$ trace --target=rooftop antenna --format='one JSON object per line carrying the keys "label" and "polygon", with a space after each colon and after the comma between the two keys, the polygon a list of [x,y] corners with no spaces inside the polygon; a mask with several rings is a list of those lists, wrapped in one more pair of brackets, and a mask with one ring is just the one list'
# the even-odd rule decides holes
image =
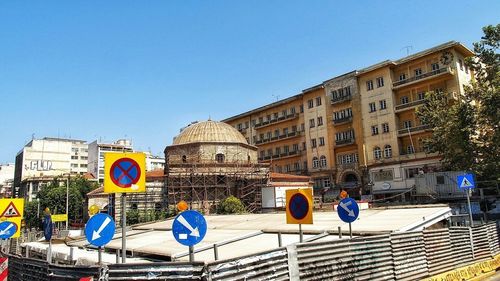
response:
{"label": "rooftop antenna", "polygon": [[277,99],[275,100],[278,101],[280,96],[278,95],[276,95],[272,94],[273,98]]}
{"label": "rooftop antenna", "polygon": [[401,50],[406,49],[407,57],[409,54],[411,49],[412,50],[413,50],[413,46],[412,45],[409,45],[405,46],[399,50]]}

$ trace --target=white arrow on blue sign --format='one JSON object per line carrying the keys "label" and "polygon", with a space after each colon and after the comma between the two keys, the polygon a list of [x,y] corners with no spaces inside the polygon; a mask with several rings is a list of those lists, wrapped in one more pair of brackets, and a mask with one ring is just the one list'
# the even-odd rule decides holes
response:
{"label": "white arrow on blue sign", "polygon": [[187,246],[192,246],[202,241],[207,231],[207,226],[206,221],[203,215],[196,211],[190,210],[181,213],[174,219],[172,227],[172,231],[175,239],[181,244]]}
{"label": "white arrow on blue sign", "polygon": [[0,223],[0,239],[7,239],[11,237],[15,234],[17,230],[17,226],[15,223],[7,221]]}
{"label": "white arrow on blue sign", "polygon": [[112,239],[115,233],[115,228],[116,228],[114,220],[108,215],[103,213],[99,213],[91,217],[91,218],[87,223],[85,229],[85,234],[87,241],[91,244],[99,247],[109,243]]}
{"label": "white arrow on blue sign", "polygon": [[462,189],[470,189],[475,188],[474,175],[472,174],[466,174],[462,175],[458,175],[457,178],[457,183],[459,188]]}
{"label": "white arrow on blue sign", "polygon": [[354,199],[350,198],[344,198],[346,199],[341,200],[337,208],[337,211],[339,216],[341,220],[348,223],[352,223],[353,222],[358,218],[359,214],[359,207],[357,203]]}

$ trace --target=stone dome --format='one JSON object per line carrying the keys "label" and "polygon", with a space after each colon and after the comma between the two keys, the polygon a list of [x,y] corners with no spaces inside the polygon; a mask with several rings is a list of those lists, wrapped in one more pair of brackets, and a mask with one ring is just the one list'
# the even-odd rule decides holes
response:
{"label": "stone dome", "polygon": [[213,142],[220,143],[237,143],[248,144],[244,136],[237,130],[231,126],[225,123],[209,120],[193,124],[183,130],[173,141],[173,145],[179,145],[193,143]]}

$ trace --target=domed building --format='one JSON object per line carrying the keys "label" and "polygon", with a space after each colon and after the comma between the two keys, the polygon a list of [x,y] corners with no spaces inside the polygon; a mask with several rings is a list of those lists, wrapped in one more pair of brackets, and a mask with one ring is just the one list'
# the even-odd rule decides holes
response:
{"label": "domed building", "polygon": [[179,135],[174,138],[173,144],[164,148],[166,163],[165,169],[167,198],[167,205],[172,206],[181,200],[187,201],[192,209],[200,209],[207,213],[213,211],[218,202],[232,195],[240,198],[246,206],[248,211],[259,211],[262,205],[261,191],[267,182],[269,169],[267,164],[258,164],[257,147],[250,145],[239,131],[225,123],[209,120],[194,123],[183,129]]}

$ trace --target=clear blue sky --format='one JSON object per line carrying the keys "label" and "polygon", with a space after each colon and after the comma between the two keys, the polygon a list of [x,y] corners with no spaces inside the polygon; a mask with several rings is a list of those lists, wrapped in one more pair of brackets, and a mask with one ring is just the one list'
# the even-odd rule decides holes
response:
{"label": "clear blue sky", "polygon": [[396,59],[405,55],[404,46],[412,45],[414,52],[451,40],[461,41],[468,46],[480,39],[482,26],[498,23],[500,18],[500,1],[263,1],[0,1],[0,163],[14,162],[16,154],[31,137],[70,137],[92,141],[99,138],[109,141],[124,137],[131,138],[136,149],[150,150],[159,155],[181,128],[193,120],[213,119],[220,120],[273,101],[277,97],[288,97],[331,77],[387,59]]}

